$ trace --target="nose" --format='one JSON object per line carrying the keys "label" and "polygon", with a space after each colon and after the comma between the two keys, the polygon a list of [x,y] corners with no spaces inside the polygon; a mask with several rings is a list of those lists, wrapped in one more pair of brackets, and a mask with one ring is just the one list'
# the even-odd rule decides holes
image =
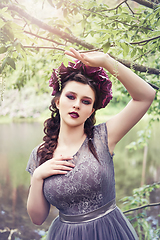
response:
{"label": "nose", "polygon": [[80,109],[80,100],[77,99],[74,103],[73,108]]}

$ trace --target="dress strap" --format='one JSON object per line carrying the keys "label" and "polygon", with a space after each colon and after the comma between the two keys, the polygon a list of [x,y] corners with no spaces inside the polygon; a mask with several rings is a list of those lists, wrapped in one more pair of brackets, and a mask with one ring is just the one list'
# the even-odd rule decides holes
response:
{"label": "dress strap", "polygon": [[116,208],[116,203],[114,198],[113,200],[109,202],[103,206],[97,209],[92,211],[85,214],[77,215],[66,215],[61,212],[59,212],[59,218],[62,222],[67,223],[85,223],[90,221],[95,220],[102,217],[106,215],[112,211]]}

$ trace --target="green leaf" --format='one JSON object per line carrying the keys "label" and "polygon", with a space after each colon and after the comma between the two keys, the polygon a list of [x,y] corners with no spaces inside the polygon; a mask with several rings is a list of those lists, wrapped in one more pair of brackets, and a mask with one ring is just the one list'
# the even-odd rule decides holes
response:
{"label": "green leaf", "polygon": [[74,8],[73,12],[74,10],[74,15],[77,15],[80,11],[80,9],[76,7],[77,8]]}
{"label": "green leaf", "polygon": [[8,7],[5,7],[0,10],[0,14],[6,12],[8,9]]}
{"label": "green leaf", "polygon": [[0,49],[0,54],[5,53],[7,50],[8,49],[4,46],[3,45]]}
{"label": "green leaf", "polygon": [[55,6],[52,1],[53,0],[47,0],[50,5],[55,8]]}
{"label": "green leaf", "polygon": [[107,42],[102,46],[104,53],[107,53],[111,45],[111,43],[109,41]]}
{"label": "green leaf", "polygon": [[56,5],[57,9],[59,9],[62,5],[62,1],[58,2]]}
{"label": "green leaf", "polygon": [[68,12],[67,8],[64,8],[63,11],[63,16],[66,18],[68,14]]}
{"label": "green leaf", "polygon": [[11,15],[9,13],[5,12],[4,14],[3,12],[3,17],[5,17],[7,19],[12,20],[13,19]]}
{"label": "green leaf", "polygon": [[5,24],[5,23],[1,18],[0,20],[0,28],[2,28]]}
{"label": "green leaf", "polygon": [[7,58],[7,62],[15,71],[16,67],[15,62],[12,58],[8,57]]}
{"label": "green leaf", "polygon": [[16,43],[16,48],[17,52],[21,52],[22,48],[21,50],[21,44],[19,42],[17,45]]}
{"label": "green leaf", "polygon": [[118,19],[116,18],[120,15],[116,14],[118,15],[114,15],[108,18],[111,20],[113,20]]}
{"label": "green leaf", "polygon": [[0,74],[1,74],[4,68],[7,63],[7,59],[6,57],[3,61],[3,62],[0,68]]}
{"label": "green leaf", "polygon": [[158,25],[156,26],[160,26],[160,18],[158,19],[156,24]]}
{"label": "green leaf", "polygon": [[64,66],[67,67],[68,65],[69,59],[68,58],[64,58],[63,61]]}
{"label": "green leaf", "polygon": [[123,49],[123,56],[126,57],[128,55],[129,51],[129,47],[127,43],[123,42],[120,44]]}
{"label": "green leaf", "polygon": [[8,25],[10,24],[6,24],[4,28],[4,31],[7,35],[13,42],[14,39],[14,34],[12,28]]}
{"label": "green leaf", "polygon": [[131,58],[133,58],[135,56],[136,52],[137,49],[135,47],[131,53]]}
{"label": "green leaf", "polygon": [[85,27],[86,21],[84,18],[81,22],[82,29],[83,28]]}
{"label": "green leaf", "polygon": [[23,56],[24,61],[27,61],[27,58],[26,53],[23,49],[22,45],[21,48],[21,53],[20,51],[22,58]]}

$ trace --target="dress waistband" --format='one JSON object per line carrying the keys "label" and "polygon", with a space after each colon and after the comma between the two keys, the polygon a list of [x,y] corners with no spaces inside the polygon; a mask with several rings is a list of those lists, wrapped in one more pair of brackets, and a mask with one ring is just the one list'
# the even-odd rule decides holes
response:
{"label": "dress waistband", "polygon": [[62,222],[67,223],[85,223],[90,221],[95,220],[102,217],[106,215],[112,211],[116,208],[116,203],[114,198],[113,200],[101,207],[97,209],[92,211],[85,214],[77,215],[66,215],[60,212],[59,213],[59,217]]}

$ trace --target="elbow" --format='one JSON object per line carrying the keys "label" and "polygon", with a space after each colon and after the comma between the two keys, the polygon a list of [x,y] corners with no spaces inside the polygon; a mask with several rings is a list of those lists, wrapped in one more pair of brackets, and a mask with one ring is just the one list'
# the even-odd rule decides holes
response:
{"label": "elbow", "polygon": [[151,104],[155,98],[156,92],[153,88],[151,90],[153,91],[150,91],[150,92],[147,97],[148,97],[148,100],[150,103]]}
{"label": "elbow", "polygon": [[29,216],[33,224],[38,225],[42,225],[44,222],[46,218],[45,219],[40,216],[39,217],[32,214],[29,214]]}
{"label": "elbow", "polygon": [[153,88],[152,91],[151,97],[152,101],[155,99],[156,92]]}
{"label": "elbow", "polygon": [[155,98],[156,92],[153,88],[153,90],[151,96],[150,95],[151,103],[152,103]]}
{"label": "elbow", "polygon": [[40,221],[40,219],[33,219],[30,217],[33,224],[38,225],[39,225],[39,226],[43,224],[44,221]]}
{"label": "elbow", "polygon": [[36,212],[36,211],[32,209],[31,211],[31,209],[27,209],[28,214],[33,224],[38,225],[42,225],[47,217],[45,214],[45,216],[40,212]]}
{"label": "elbow", "polygon": [[46,219],[49,213],[50,209],[50,205],[47,200],[46,201],[44,197],[43,194],[37,202],[35,200],[37,199],[34,196],[34,194],[32,193],[33,196],[31,196],[31,194],[29,195],[27,203],[27,211],[30,218],[32,222],[36,225],[42,225]]}

